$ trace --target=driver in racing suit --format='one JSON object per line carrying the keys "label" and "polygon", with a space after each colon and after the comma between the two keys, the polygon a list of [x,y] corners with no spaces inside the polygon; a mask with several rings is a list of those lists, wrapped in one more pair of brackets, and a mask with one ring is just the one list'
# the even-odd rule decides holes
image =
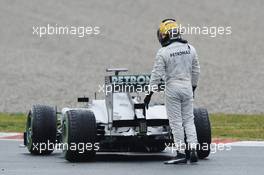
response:
{"label": "driver in racing suit", "polygon": [[[185,154],[186,144],[185,146],[184,136],[186,135],[187,142],[190,147],[190,162],[197,162],[198,160],[196,151],[197,139],[196,129],[194,124],[193,103],[193,95],[197,85],[200,72],[200,68],[197,55],[194,47],[190,45],[187,41],[182,39],[181,36],[178,25],[174,19],[167,19],[162,21],[158,30],[157,35],[162,47],[157,53],[153,69],[151,74],[150,87],[152,87],[159,84],[161,79],[164,79],[166,87],[165,92],[165,98],[166,96],[165,104],[170,126],[171,127],[174,139],[174,145],[177,149],[177,156],[171,160],[164,163],[169,164],[187,163],[187,159]],[[147,108],[151,98],[153,91],[149,91],[151,92],[145,97],[144,101]]]}

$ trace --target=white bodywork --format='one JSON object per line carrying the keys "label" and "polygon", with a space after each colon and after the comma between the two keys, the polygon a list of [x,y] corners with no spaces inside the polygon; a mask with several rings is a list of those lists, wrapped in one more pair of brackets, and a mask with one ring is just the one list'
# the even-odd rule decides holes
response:
{"label": "white bodywork", "polygon": [[[134,103],[138,103],[137,100],[132,99],[128,93],[114,93],[113,96],[113,120],[134,120],[135,118],[135,112],[136,112],[137,119],[138,118],[143,118],[142,110],[138,109],[135,111],[134,109]],[[64,116],[67,111],[72,110],[91,110],[94,114],[96,119],[96,123],[109,124],[109,120],[108,116],[106,103],[105,100],[92,100],[87,107],[81,108],[63,108],[62,111],[62,116]],[[166,110],[164,105],[153,105],[155,106],[150,106],[148,110],[146,110],[146,119],[168,119],[167,117]],[[134,127],[121,127],[111,131],[111,133],[107,128],[106,130],[106,134],[123,135],[128,136],[137,134],[136,128]],[[158,134],[162,134],[162,126],[157,126],[159,127],[148,127],[148,130],[147,135]]]}
{"label": "white bodywork", "polygon": [[[129,94],[125,93],[114,93],[113,96],[113,119],[116,120],[134,120],[135,113],[134,108],[134,103],[138,103],[137,102],[136,100],[131,100]],[[93,100],[91,104],[90,108],[94,113],[98,122],[104,123],[108,123],[107,109],[105,104],[105,100]],[[154,106],[150,106],[148,110],[146,110],[146,119],[168,119],[167,117],[166,110],[164,105],[156,105]],[[145,117],[142,114],[142,110],[136,110],[136,111],[137,118],[141,118]]]}

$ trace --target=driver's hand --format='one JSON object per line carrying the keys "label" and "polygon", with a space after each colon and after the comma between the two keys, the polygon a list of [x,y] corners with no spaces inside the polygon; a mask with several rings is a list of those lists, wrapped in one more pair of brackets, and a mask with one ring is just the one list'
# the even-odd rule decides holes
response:
{"label": "driver's hand", "polygon": [[192,86],[193,95],[193,99],[195,96],[195,91],[197,87],[198,86]]}
{"label": "driver's hand", "polygon": [[151,92],[147,95],[146,96],[144,99],[145,106],[148,110],[148,106],[150,102],[152,94],[154,93],[152,92]]}

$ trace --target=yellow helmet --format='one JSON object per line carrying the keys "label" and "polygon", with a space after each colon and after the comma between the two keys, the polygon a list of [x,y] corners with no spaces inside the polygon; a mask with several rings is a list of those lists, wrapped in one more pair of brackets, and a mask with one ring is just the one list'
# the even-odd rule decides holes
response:
{"label": "yellow helmet", "polygon": [[178,38],[180,37],[180,33],[178,24],[177,24],[176,20],[172,19],[166,19],[162,21],[157,32],[157,36],[159,41],[163,47],[169,45],[173,40]]}

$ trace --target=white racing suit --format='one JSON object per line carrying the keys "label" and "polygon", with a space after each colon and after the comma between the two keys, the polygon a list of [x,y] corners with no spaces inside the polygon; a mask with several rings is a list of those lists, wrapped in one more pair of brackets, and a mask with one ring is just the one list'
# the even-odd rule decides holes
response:
{"label": "white racing suit", "polygon": [[184,132],[186,135],[188,145],[195,145],[191,148],[195,148],[197,141],[196,129],[194,124],[193,103],[193,97],[192,86],[197,86],[198,81],[200,72],[200,68],[198,58],[196,51],[194,47],[187,43],[174,42],[167,46],[160,49],[157,53],[153,69],[151,75],[150,86],[157,85],[160,83],[160,79],[164,79],[166,87],[165,91],[165,95],[166,99],[165,104],[170,126],[171,127],[174,139],[174,142],[180,152],[182,152],[185,147],[184,143]]}

